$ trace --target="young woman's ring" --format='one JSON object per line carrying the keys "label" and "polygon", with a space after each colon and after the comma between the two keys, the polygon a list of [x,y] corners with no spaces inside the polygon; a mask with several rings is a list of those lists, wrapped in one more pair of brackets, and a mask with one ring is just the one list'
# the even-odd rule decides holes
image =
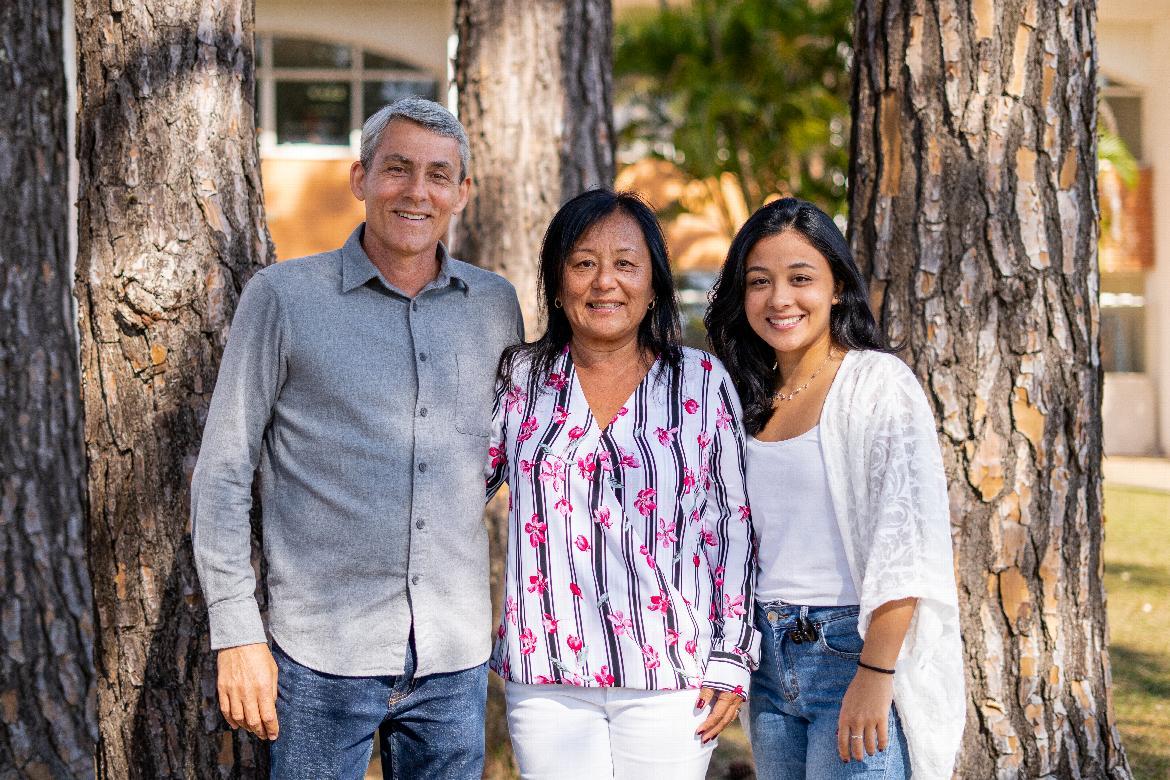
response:
{"label": "young woman's ring", "polygon": [[864,738],[863,736],[857,735],[851,735],[849,740],[863,740]]}

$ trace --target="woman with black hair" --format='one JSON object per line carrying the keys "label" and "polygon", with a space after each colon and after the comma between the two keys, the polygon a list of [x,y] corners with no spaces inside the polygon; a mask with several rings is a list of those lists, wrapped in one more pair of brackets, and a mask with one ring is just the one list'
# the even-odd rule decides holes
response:
{"label": "woman with black hair", "polygon": [[758,547],[756,624],[763,636],[760,668],[753,673],[749,711],[752,747],[760,780],[866,777],[950,778],[964,723],[963,671],[946,486],[933,414],[913,372],[887,350],[867,303],[866,289],[843,236],[830,218],[810,203],[787,197],[762,207],[746,222],[733,241],[705,319],[714,350],[727,367],[742,401],[748,438],[748,489]]}
{"label": "woman with black hair", "polygon": [[542,245],[540,279],[549,326],[540,340],[509,349],[502,359],[487,479],[489,495],[508,482],[510,533],[502,618],[490,667],[504,679],[512,744],[524,778],[703,778],[718,734],[734,718],[744,698],[759,642],[751,620],[751,526],[744,489],[744,446],[737,399],[729,376],[709,354],[678,346],[679,317],[665,243],[653,211],[636,195],[595,189],[571,199],[554,216]]}

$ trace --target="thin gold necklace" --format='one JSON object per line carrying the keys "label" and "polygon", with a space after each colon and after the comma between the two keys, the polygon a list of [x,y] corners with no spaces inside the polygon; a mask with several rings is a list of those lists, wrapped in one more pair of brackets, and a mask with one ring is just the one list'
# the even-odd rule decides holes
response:
{"label": "thin gold necklace", "polygon": [[777,389],[773,395],[774,399],[780,401],[788,401],[792,400],[799,394],[810,386],[810,385],[828,364],[833,356],[833,349],[830,347],[828,354],[823,362],[812,374],[805,383],[798,387],[790,393],[786,394]]}

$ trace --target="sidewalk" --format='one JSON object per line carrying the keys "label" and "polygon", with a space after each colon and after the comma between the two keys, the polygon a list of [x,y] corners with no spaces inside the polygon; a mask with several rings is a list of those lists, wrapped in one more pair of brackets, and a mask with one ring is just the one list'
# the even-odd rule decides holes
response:
{"label": "sidewalk", "polygon": [[1110,456],[1103,459],[1103,472],[1106,485],[1114,486],[1123,486],[1170,493],[1170,458]]}

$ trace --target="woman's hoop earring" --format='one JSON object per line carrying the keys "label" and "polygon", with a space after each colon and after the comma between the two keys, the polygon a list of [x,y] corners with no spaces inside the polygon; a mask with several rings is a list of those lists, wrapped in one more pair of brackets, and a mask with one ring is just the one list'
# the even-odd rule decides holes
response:
{"label": "woman's hoop earring", "polygon": [[648,310],[652,310],[654,307],[654,303],[655,305],[656,298],[652,298],[648,306]]}
{"label": "woman's hoop earring", "polygon": [[562,304],[559,298],[554,298],[554,307],[559,309],[562,308]]}

